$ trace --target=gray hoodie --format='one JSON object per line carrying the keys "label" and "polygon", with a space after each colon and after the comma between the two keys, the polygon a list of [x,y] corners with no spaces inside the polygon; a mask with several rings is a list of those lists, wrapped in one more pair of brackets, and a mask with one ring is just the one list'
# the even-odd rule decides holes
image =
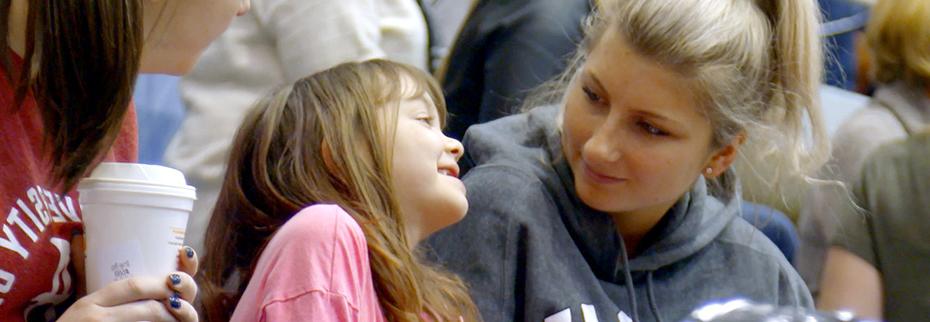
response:
{"label": "gray hoodie", "polygon": [[485,321],[581,322],[606,321],[679,321],[700,305],[716,300],[738,298],[779,305],[812,307],[812,299],[802,280],[776,247],[760,232],[738,216],[738,197],[725,204],[708,194],[704,180],[699,178],[692,189],[681,198],[641,243],[638,256],[630,259],[611,218],[605,213],[589,208],[576,197],[570,168],[562,156],[559,132],[556,125],[557,107],[550,106],[473,127],[467,132],[464,142],[467,155],[462,163],[475,165],[464,176],[470,208],[462,222],[436,233],[427,242],[437,260],[464,279]]}

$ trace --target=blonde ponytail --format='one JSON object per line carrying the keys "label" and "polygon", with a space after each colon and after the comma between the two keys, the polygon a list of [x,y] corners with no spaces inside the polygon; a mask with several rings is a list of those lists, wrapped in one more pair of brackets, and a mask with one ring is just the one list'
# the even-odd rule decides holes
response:
{"label": "blonde ponytail", "polygon": [[738,177],[743,181],[743,194],[746,199],[773,206],[790,215],[797,213],[806,186],[811,179],[808,175],[817,170],[829,158],[829,142],[823,124],[818,95],[823,65],[822,45],[818,32],[820,21],[816,2],[812,0],[760,0],[758,5],[773,26],[773,41],[771,59],[772,76],[764,116],[755,135],[750,137],[741,162],[736,167]]}

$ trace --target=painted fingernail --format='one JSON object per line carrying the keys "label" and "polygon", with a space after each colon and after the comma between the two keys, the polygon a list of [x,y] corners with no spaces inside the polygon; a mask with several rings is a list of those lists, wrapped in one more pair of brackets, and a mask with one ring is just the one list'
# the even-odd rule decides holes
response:
{"label": "painted fingernail", "polygon": [[184,248],[186,248],[186,254],[188,258],[193,258],[194,256],[194,250],[190,247],[189,246]]}
{"label": "painted fingernail", "polygon": [[180,309],[181,306],[179,293],[175,293],[169,297],[169,302],[170,306],[174,309]]}
{"label": "painted fingernail", "polygon": [[170,277],[169,275],[170,280],[173,285],[177,285],[181,283],[181,277],[177,274],[170,274]]}

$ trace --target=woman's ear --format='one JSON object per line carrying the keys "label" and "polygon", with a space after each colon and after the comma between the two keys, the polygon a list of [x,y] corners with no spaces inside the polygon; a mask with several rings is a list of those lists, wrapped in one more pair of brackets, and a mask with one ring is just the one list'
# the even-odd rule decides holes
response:
{"label": "woman's ear", "polygon": [[710,158],[706,164],[702,173],[707,179],[712,179],[717,177],[724,173],[735,161],[738,155],[739,148],[745,141],[746,137],[745,132],[741,132],[734,137],[731,142],[717,150]]}

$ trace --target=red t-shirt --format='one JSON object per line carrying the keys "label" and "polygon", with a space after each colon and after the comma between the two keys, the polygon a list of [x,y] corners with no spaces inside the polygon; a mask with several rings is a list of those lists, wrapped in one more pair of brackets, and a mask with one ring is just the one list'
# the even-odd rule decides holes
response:
{"label": "red t-shirt", "polygon": [[[40,113],[32,97],[26,98],[23,106],[17,109],[13,105],[14,92],[4,74],[0,69],[0,226],[0,315],[0,321],[26,321],[53,320],[65,309],[65,305],[74,300],[73,296],[76,277],[70,265],[70,241],[74,233],[82,231],[81,215],[76,191],[72,190],[65,196],[52,191],[49,183],[50,167],[43,157],[43,128]],[[117,140],[107,155],[107,160],[133,162],[137,159],[137,132],[134,108],[131,104]],[[14,69],[22,64],[22,59],[13,55]]]}

